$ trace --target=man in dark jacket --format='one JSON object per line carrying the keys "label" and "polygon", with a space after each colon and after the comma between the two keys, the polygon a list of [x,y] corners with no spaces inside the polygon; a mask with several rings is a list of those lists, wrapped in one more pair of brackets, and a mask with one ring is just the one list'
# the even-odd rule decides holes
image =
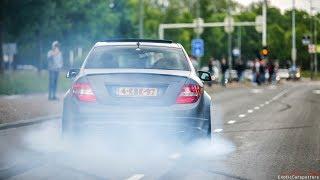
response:
{"label": "man in dark jacket", "polygon": [[225,58],[224,57],[221,61],[221,76],[222,74],[221,81],[221,85],[225,87],[226,85],[226,71],[227,71],[229,67],[227,63],[226,62]]}

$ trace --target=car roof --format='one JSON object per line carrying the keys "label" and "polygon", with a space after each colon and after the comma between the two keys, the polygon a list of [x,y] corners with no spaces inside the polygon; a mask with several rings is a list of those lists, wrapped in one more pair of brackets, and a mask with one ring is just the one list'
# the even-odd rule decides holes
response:
{"label": "car roof", "polygon": [[112,40],[100,41],[95,44],[94,47],[105,46],[111,46],[109,45],[116,46],[132,46],[137,45],[138,41],[141,47],[142,46],[152,46],[167,47],[176,48],[180,48],[182,47],[181,44],[177,43],[173,43],[172,41],[168,40],[158,40],[140,39],[126,39],[114,40],[114,39]]}

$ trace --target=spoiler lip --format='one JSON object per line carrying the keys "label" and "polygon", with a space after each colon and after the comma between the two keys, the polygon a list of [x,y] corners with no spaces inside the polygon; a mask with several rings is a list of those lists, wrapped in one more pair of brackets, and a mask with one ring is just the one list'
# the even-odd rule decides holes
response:
{"label": "spoiler lip", "polygon": [[175,76],[190,77],[191,71],[175,70],[169,70],[151,69],[83,69],[83,74],[87,76],[97,75],[110,74],[155,74],[162,75]]}

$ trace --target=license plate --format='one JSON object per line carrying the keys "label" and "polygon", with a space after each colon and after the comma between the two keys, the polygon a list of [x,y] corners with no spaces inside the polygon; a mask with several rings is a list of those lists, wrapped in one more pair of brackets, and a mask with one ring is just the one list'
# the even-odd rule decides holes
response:
{"label": "license plate", "polygon": [[116,94],[117,96],[132,97],[150,97],[157,96],[158,93],[158,89],[156,88],[145,88],[127,87],[119,87],[121,88],[117,88]]}

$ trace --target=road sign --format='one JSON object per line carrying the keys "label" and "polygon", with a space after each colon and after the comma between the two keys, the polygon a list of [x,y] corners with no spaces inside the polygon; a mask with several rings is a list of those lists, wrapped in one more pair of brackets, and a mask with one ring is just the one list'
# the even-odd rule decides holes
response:
{"label": "road sign", "polygon": [[311,55],[312,54],[316,53],[316,46],[313,44],[309,44],[308,47],[308,51]]}
{"label": "road sign", "polygon": [[237,48],[236,48],[232,50],[233,55],[235,56],[239,56],[240,54],[240,50]]}
{"label": "road sign", "polygon": [[204,54],[204,43],[203,39],[193,39],[191,43],[192,51],[192,55],[198,58],[198,57],[202,57]]}
{"label": "road sign", "polygon": [[230,33],[232,33],[234,30],[234,20],[231,16],[227,16],[224,20],[224,24],[225,24],[224,28],[225,32]]}
{"label": "road sign", "polygon": [[259,15],[260,16],[256,16],[255,21],[255,25],[256,23],[255,28],[257,32],[262,32],[263,28],[262,24],[263,26],[263,16]]}
{"label": "road sign", "polygon": [[319,53],[320,53],[320,45],[319,43],[316,47],[316,52]]}

